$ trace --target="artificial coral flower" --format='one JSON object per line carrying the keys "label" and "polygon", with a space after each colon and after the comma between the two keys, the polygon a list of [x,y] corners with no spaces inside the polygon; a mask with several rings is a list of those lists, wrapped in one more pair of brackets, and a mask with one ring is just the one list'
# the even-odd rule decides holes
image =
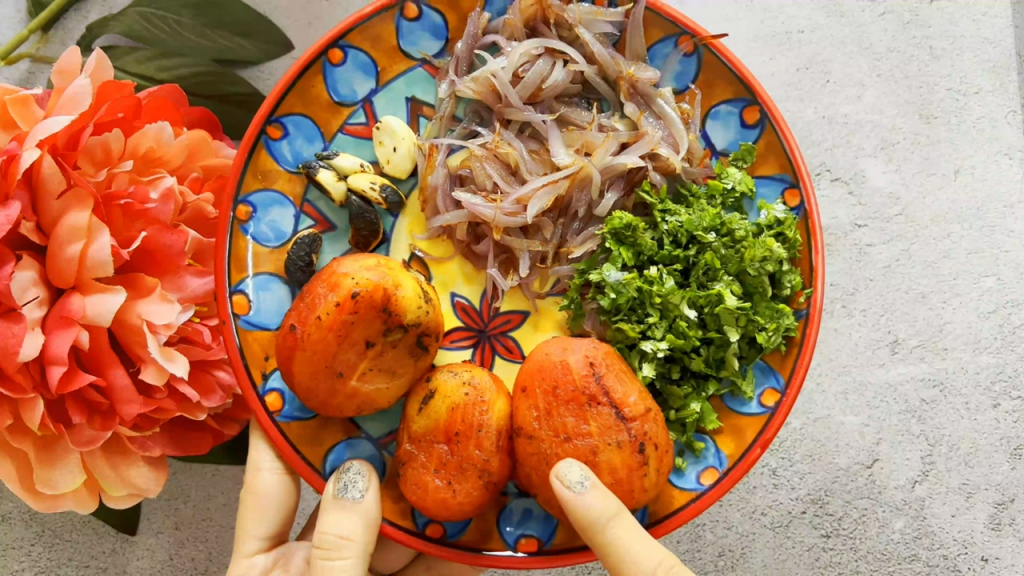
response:
{"label": "artificial coral flower", "polygon": [[73,46],[62,55],[52,70],[53,90],[27,90],[0,84],[0,480],[37,511],[92,513],[101,501],[111,508],[126,508],[160,492],[168,476],[167,456],[198,455],[240,432],[249,414],[227,361],[214,301],[216,200],[230,191],[228,175],[235,152],[215,116],[208,110],[189,106],[187,95],[177,85],[160,86],[136,94],[133,82],[115,80],[111,62],[101,50],[95,50],[83,67],[81,51]]}

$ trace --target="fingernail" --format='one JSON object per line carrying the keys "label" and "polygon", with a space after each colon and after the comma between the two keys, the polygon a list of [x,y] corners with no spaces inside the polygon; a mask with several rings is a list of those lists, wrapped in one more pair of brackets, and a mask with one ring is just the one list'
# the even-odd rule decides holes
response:
{"label": "fingernail", "polygon": [[582,494],[588,490],[592,482],[592,478],[589,472],[578,462],[568,458],[560,463],[556,472],[556,477],[567,489],[576,494]]}
{"label": "fingernail", "polygon": [[352,501],[362,501],[365,497],[369,487],[369,478],[367,473],[365,467],[355,460],[349,460],[340,467],[335,474],[335,483],[334,496],[337,498]]}

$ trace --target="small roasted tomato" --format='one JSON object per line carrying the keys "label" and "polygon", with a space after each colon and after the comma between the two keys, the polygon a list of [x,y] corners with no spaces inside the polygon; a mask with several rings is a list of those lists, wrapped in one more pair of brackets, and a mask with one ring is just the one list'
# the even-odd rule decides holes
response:
{"label": "small roasted tomato", "polygon": [[432,365],[444,332],[443,319],[437,294],[431,285],[408,269],[405,263],[375,254],[351,254],[334,260],[314,275],[301,291],[284,318],[276,338],[276,356],[281,375],[290,388],[307,407],[321,415],[335,417],[354,417],[373,413],[394,405]]}
{"label": "small roasted tomato", "polygon": [[466,520],[482,512],[502,491],[511,477],[513,467],[511,433],[511,396],[502,380],[487,369],[468,363],[441,366],[430,372],[411,389],[407,397],[399,430],[394,460],[400,489],[412,506],[434,520],[445,522]]}
{"label": "small roasted tomato", "polygon": [[594,339],[559,337],[544,341],[531,352],[519,370],[513,392],[513,437],[517,482],[522,489],[535,495],[539,504],[557,518],[566,519],[549,482],[550,470],[562,459],[573,458],[589,466],[603,483],[631,510],[637,510],[649,503],[665,486],[674,464],[673,447],[664,416],[654,399],[623,358],[609,345]]}

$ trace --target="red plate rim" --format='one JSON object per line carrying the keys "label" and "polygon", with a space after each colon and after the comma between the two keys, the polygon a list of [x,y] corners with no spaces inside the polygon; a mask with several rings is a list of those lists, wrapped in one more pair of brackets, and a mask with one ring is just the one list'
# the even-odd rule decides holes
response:
{"label": "red plate rim", "polygon": [[[820,328],[824,299],[825,273],[823,234],[817,202],[809,172],[795,138],[774,102],[754,76],[728,48],[716,41],[707,45],[726,62],[749,87],[772,121],[792,162],[803,194],[810,237],[813,289],[802,347],[782,401],[755,440],[721,480],[678,513],[653,527],[649,532],[657,538],[667,535],[697,517],[720,499],[746,475],[765,452],[778,433],[795,403],[810,367]],[[377,0],[351,15],[306,50],[277,83],[257,113],[239,147],[232,169],[230,194],[224,194],[218,203],[219,217],[217,236],[216,296],[228,357],[243,394],[259,423],[286,462],[312,487],[322,493],[325,480],[293,450],[265,410],[253,386],[249,385],[250,377],[239,352],[232,314],[229,303],[228,264],[228,244],[234,204],[243,169],[265,123],[286,92],[306,69],[330,44],[375,13],[396,4],[401,0]],[[559,568],[595,561],[596,557],[590,549],[542,556],[509,556],[478,553],[442,546],[414,536],[386,523],[381,526],[381,534],[411,549],[458,563],[497,569],[544,569]],[[708,35],[708,31],[663,0],[648,0],[649,7],[699,36]]]}

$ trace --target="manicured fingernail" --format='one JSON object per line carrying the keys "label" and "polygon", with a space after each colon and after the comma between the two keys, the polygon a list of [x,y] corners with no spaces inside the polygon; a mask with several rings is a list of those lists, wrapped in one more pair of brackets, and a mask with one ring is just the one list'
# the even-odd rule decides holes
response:
{"label": "manicured fingernail", "polygon": [[351,460],[344,463],[335,474],[335,481],[334,496],[337,498],[352,501],[362,501],[365,497],[369,487],[369,478],[365,467],[355,460]]}
{"label": "manicured fingernail", "polygon": [[556,472],[556,477],[567,489],[576,494],[582,494],[588,490],[592,482],[592,478],[589,472],[578,462],[568,458],[560,463]]}

